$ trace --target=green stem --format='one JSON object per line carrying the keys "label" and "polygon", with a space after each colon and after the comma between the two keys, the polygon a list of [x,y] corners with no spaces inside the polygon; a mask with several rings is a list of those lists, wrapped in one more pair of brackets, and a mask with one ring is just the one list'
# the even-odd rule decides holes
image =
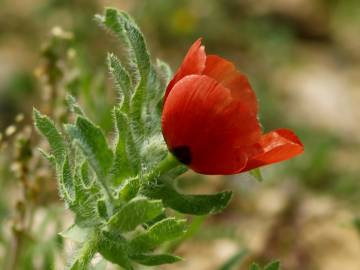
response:
{"label": "green stem", "polygon": [[78,250],[74,261],[68,270],[79,269],[83,270],[88,269],[88,267],[97,250],[98,239],[96,233],[94,232],[90,237],[90,239],[82,245],[82,247]]}
{"label": "green stem", "polygon": [[181,164],[173,155],[169,152],[165,159],[162,160],[150,173],[146,175],[146,180],[151,181],[158,178],[160,176],[177,166]]}
{"label": "green stem", "polygon": [[114,198],[112,194],[110,189],[106,183],[106,181],[102,181],[99,177],[99,182],[105,194],[106,198],[106,203],[108,211],[112,216],[113,211],[113,207],[114,207],[116,203]]}

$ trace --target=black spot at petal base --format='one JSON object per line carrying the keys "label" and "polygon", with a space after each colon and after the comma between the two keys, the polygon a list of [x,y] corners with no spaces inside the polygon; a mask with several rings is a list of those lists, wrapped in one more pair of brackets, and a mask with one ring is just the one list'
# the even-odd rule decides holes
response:
{"label": "black spot at petal base", "polygon": [[182,163],[186,165],[188,165],[190,164],[192,160],[191,151],[189,147],[187,146],[179,146],[172,149],[171,148],[171,153]]}

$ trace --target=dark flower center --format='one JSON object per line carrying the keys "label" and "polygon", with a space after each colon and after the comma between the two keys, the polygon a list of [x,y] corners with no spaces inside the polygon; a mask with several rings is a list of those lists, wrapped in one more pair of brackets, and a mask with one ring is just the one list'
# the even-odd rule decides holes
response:
{"label": "dark flower center", "polygon": [[182,163],[186,165],[188,165],[190,164],[192,160],[191,151],[189,147],[185,145],[183,146],[179,146],[172,149],[171,148],[171,153]]}

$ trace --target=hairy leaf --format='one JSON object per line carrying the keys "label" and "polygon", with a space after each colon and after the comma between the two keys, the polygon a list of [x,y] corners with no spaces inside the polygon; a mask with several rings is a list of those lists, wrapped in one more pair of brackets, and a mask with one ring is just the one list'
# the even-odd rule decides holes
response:
{"label": "hairy leaf", "polygon": [[[161,60],[159,59],[157,59],[157,66],[158,72],[162,82],[162,89],[165,90],[166,87],[170,81],[173,76],[173,73],[169,65]],[[163,96],[165,91],[161,92],[161,96]]]}
{"label": "hairy leaf", "polygon": [[249,270],[262,270],[260,266],[256,263],[252,263]]}
{"label": "hairy leaf", "polygon": [[164,182],[158,183],[151,183],[143,186],[140,192],[144,195],[150,198],[155,199],[161,199],[165,205],[179,212],[186,214],[199,215],[214,214],[222,211],[228,204],[231,198],[232,194],[231,192],[227,191],[215,194],[207,195],[190,195],[182,194],[176,191],[174,187],[168,183]]}
{"label": "hairy leaf", "polygon": [[84,242],[78,250],[77,250],[73,259],[72,262],[67,269],[70,270],[88,270],[90,265],[91,261],[95,254],[97,249],[97,239],[95,234],[93,233],[88,239],[85,243]]}
{"label": "hairy leaf", "polygon": [[177,256],[175,256],[168,254],[148,255],[142,254],[140,255],[136,255],[131,257],[133,260],[140,264],[148,266],[153,266],[165,264],[170,264],[175,263],[181,260],[182,260],[182,258]]}
{"label": "hairy leaf", "polygon": [[111,149],[109,149],[106,139],[101,129],[82,116],[78,116],[75,125],[70,124],[65,126],[67,132],[73,140],[77,142],[87,158],[99,178],[104,178],[107,174],[112,163],[113,155]]}
{"label": "hairy leaf", "polygon": [[129,201],[134,198],[137,194],[139,190],[140,186],[140,181],[138,177],[134,177],[136,178],[131,178],[126,180],[123,184],[119,190],[118,194],[119,198],[125,201]]}
{"label": "hairy leaf", "polygon": [[136,172],[139,172],[141,168],[141,163],[139,151],[139,147],[134,139],[133,135],[130,129],[130,124],[127,116],[121,111],[119,107],[115,107],[114,112],[115,123],[116,129],[117,139],[115,151],[114,166],[113,164],[112,172],[115,178],[117,184],[121,183],[124,179],[136,175]]}
{"label": "hairy leaf", "polygon": [[121,106],[125,112],[129,112],[130,100],[133,91],[133,87],[131,83],[130,78],[127,72],[120,62],[120,60],[113,54],[108,54],[108,59],[107,57],[109,70],[115,82],[118,95],[118,96],[121,101]]}
{"label": "hairy leaf", "polygon": [[75,224],[74,224],[67,229],[59,233],[59,235],[67,239],[69,239],[73,241],[78,243],[82,243],[86,241],[89,235],[90,231],[90,230],[85,228],[81,228]]}
{"label": "hairy leaf", "polygon": [[273,262],[267,265],[264,270],[279,270],[280,268],[280,262],[276,261],[274,262]]}
{"label": "hairy leaf", "polygon": [[118,229],[121,231],[126,232],[134,230],[137,226],[146,222],[154,218],[163,212],[163,206],[160,200],[150,200],[146,198],[140,197],[141,198],[136,198],[132,200],[122,207],[116,214],[112,216],[109,222],[110,226]]}
{"label": "hairy leaf", "polygon": [[168,218],[160,221],[156,223],[152,226],[145,232],[139,235],[130,241],[129,245],[130,251],[134,254],[147,252],[152,250],[163,243],[177,238],[183,236],[186,232],[186,220],[178,220],[174,218]]}
{"label": "hairy leaf", "polygon": [[74,199],[75,199],[75,195],[74,182],[72,173],[68,158],[66,155],[62,168],[61,173],[58,175],[59,183],[60,196],[68,203],[71,204]]}
{"label": "hairy leaf", "polygon": [[100,239],[98,245],[98,250],[101,255],[106,259],[112,262],[121,266],[127,270],[132,270],[133,268],[127,254],[126,239],[119,234],[111,232],[106,231],[102,231],[100,235]]}
{"label": "hairy leaf", "polygon": [[57,164],[61,166],[62,166],[63,163],[65,158],[66,152],[66,145],[62,135],[56,128],[54,124],[48,117],[43,115],[38,111],[35,108],[33,111],[34,120],[36,128],[40,131],[41,134],[46,137],[49,143],[51,148]]}
{"label": "hairy leaf", "polygon": [[79,105],[76,100],[72,95],[68,94],[66,98],[66,101],[70,111],[74,113],[79,115],[83,115],[84,116],[85,114],[82,109]]}

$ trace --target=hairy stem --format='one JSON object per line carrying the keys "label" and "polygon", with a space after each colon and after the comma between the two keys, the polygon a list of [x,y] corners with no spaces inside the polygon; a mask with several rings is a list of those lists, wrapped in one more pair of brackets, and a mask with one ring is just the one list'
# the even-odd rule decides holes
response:
{"label": "hairy stem", "polygon": [[75,254],[75,259],[72,264],[68,269],[70,270],[75,269],[87,270],[89,265],[97,250],[97,246],[98,240],[97,236],[95,232],[93,232],[88,241],[83,244],[82,245],[80,249],[78,250],[76,256]]}
{"label": "hairy stem", "polygon": [[164,159],[153,169],[154,170],[147,175],[146,176],[146,180],[151,181],[158,178],[160,176],[177,166],[181,164],[173,155],[169,152],[165,159]]}

